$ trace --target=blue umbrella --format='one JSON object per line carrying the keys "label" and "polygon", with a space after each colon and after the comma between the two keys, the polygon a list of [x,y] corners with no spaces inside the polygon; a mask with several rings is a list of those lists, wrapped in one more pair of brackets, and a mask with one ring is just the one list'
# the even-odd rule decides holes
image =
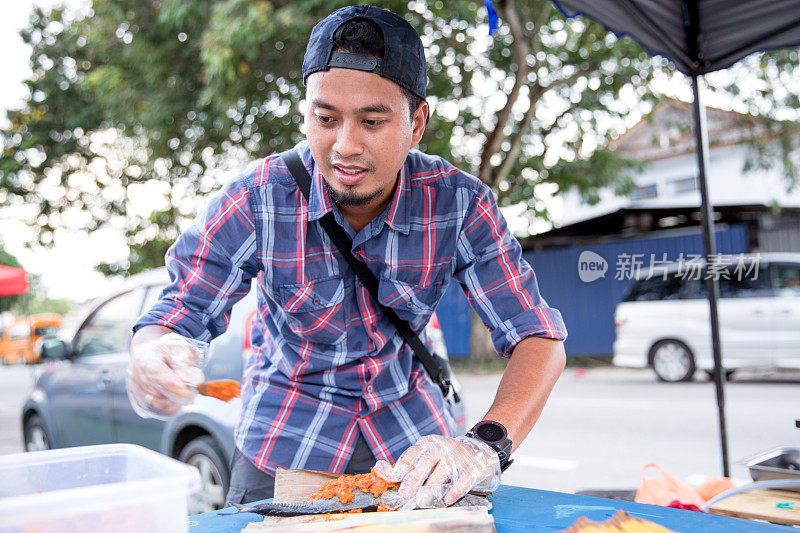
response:
{"label": "blue umbrella", "polygon": [[[704,108],[702,104],[698,81],[704,74],[725,68],[752,53],[769,49],[800,46],[800,0],[552,0],[567,17],[585,15],[595,20],[619,36],[626,35],[637,41],[652,55],[662,55],[670,59],[677,70],[691,78],[694,97],[694,113],[698,166],[698,188],[701,194],[701,213],[704,251],[707,265],[716,254],[712,206],[709,200],[706,173],[708,162],[708,143]],[[723,474],[729,477],[729,468],[718,313],[719,290],[716,277],[706,276],[707,297],[709,302],[714,364],[714,379],[718,408],[723,468]]]}

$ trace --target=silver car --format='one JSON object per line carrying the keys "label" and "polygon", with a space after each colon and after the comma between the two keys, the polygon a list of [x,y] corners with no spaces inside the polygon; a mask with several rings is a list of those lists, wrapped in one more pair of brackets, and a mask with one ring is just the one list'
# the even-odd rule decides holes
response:
{"label": "silver car", "polygon": [[[201,396],[166,421],[141,418],[133,411],[126,392],[125,377],[132,326],[138,316],[155,302],[168,281],[166,269],[162,268],[131,277],[121,288],[109,296],[94,301],[81,316],[72,330],[63,327],[59,338],[47,338],[40,347],[43,364],[35,385],[23,408],[22,418],[24,443],[26,451],[106,443],[123,442],[139,444],[193,465],[200,470],[203,487],[190,504],[191,515],[223,507],[229,483],[229,468],[234,448],[233,431],[242,405],[237,397],[228,403]],[[208,361],[203,369],[206,379],[241,379],[243,368],[250,352],[249,331],[256,306],[255,289],[233,307],[227,331],[211,343]],[[446,349],[437,321],[432,320],[428,332],[437,352],[446,357]],[[455,412],[462,433],[464,420],[463,404],[458,404]],[[460,385],[454,380],[454,387],[460,394]]]}

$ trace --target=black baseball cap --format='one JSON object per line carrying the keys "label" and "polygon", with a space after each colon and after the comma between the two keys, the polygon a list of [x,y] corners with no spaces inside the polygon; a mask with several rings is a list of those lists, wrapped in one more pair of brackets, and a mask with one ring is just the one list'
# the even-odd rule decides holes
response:
{"label": "black baseball cap", "polygon": [[[313,27],[302,65],[303,80],[304,84],[311,73],[328,70],[332,67],[348,68],[375,73],[396,83],[424,100],[426,96],[427,74],[427,65],[421,40],[415,29],[402,17],[388,10],[369,5],[343,7],[335,11]],[[354,19],[366,19],[376,24],[383,33],[384,43],[384,54],[382,58],[377,58],[371,55],[340,52],[333,52],[333,35],[341,25]]]}

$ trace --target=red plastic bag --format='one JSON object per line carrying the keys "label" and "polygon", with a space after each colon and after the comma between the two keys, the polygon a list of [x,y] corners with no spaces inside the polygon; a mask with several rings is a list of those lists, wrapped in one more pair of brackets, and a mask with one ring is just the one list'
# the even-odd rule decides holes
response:
{"label": "red plastic bag", "polygon": [[[635,497],[635,502],[663,506],[668,506],[676,500],[685,505],[695,505],[699,507],[706,501],[700,494],[697,489],[679,480],[668,473],[655,463],[644,465],[641,472],[641,483]],[[662,477],[647,477],[646,473],[649,468],[656,468]]]}

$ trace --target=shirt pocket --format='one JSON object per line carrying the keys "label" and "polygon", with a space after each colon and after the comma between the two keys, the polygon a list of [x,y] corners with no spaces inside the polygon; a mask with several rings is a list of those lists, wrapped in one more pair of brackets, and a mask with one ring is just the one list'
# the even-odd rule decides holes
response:
{"label": "shirt pocket", "polygon": [[344,304],[345,286],[341,277],[321,280],[314,280],[301,284],[287,284],[279,286],[278,299],[289,327],[300,338],[314,343],[334,345],[346,341]]}
{"label": "shirt pocket", "polygon": [[440,298],[443,288],[443,283],[435,283],[427,287],[392,279],[380,277],[378,295],[380,303],[387,307],[392,308],[400,318],[411,323],[414,329],[419,331],[427,324]]}

